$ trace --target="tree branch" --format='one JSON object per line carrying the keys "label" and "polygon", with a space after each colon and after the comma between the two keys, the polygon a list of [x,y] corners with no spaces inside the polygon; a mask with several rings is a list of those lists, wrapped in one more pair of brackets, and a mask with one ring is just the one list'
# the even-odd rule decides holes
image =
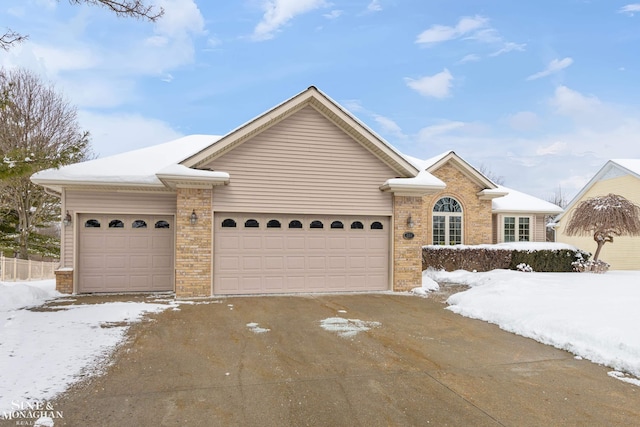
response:
{"label": "tree branch", "polygon": [[141,0],[122,0],[118,1],[114,0],[68,0],[72,4],[87,4],[91,5],[102,6],[114,12],[117,16],[126,17],[131,17],[139,19],[145,19],[155,23],[164,13],[164,9],[153,5],[147,5],[145,1]]}

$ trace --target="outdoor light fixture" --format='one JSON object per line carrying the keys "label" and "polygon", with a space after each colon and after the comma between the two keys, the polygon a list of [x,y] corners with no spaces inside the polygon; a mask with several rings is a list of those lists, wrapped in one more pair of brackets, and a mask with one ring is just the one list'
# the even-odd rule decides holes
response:
{"label": "outdoor light fixture", "polygon": [[410,214],[407,219],[407,225],[409,228],[413,228],[414,224],[413,220]]}
{"label": "outdoor light fixture", "polygon": [[67,209],[66,214],[63,219],[63,223],[65,226],[69,226],[72,222],[72,218],[68,210]]}
{"label": "outdoor light fixture", "polygon": [[198,217],[194,209],[192,212],[192,214],[190,216],[190,223],[191,225],[195,225],[197,223]]}

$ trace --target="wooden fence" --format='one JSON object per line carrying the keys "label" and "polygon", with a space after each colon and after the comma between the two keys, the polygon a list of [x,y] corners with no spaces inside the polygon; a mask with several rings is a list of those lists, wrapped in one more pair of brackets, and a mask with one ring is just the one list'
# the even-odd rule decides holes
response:
{"label": "wooden fence", "polygon": [[3,255],[0,255],[0,281],[19,281],[42,280],[51,279],[55,278],[55,271],[59,264],[59,261],[50,262],[36,261],[13,258],[7,258]]}

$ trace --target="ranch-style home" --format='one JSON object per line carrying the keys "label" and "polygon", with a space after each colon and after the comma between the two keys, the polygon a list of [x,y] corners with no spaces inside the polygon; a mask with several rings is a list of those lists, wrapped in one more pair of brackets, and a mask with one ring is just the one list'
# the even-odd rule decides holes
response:
{"label": "ranch-style home", "polygon": [[[570,218],[578,204],[587,199],[612,193],[622,196],[640,206],[640,159],[614,159],[607,162],[578,193],[566,208],[565,212],[559,215],[555,221],[556,236],[559,242],[570,244],[586,251],[593,253],[596,249],[596,244],[592,236],[568,236],[565,231]],[[640,238],[627,236],[614,237],[614,242],[605,244],[599,256],[600,259],[610,264],[612,270],[640,270]]]}
{"label": "ranch-style home", "polygon": [[151,147],[36,173],[31,179],[62,198],[61,266],[56,273],[56,289],[66,293],[174,291],[178,298],[205,297],[217,295],[357,291],[408,290],[421,284],[421,247],[426,244],[471,244],[510,241],[544,241],[544,215],[560,208],[546,202],[497,185],[451,151],[425,162],[403,155],[345,109],[312,86],[224,136],[194,135]]}

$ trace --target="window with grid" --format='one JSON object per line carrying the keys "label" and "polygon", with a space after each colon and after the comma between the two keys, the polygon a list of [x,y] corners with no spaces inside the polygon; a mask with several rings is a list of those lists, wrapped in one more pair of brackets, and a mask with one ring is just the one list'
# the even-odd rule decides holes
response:
{"label": "window with grid", "polygon": [[519,219],[518,238],[519,241],[530,241],[530,219],[527,217],[520,217]]}
{"label": "window with grid", "polygon": [[433,228],[432,226],[433,245],[454,245],[463,243],[463,237],[462,206],[457,200],[451,197],[443,197],[438,200],[434,206],[432,220]]}
{"label": "window with grid", "polygon": [[505,217],[504,220],[504,242],[514,242],[515,240],[515,217]]}

